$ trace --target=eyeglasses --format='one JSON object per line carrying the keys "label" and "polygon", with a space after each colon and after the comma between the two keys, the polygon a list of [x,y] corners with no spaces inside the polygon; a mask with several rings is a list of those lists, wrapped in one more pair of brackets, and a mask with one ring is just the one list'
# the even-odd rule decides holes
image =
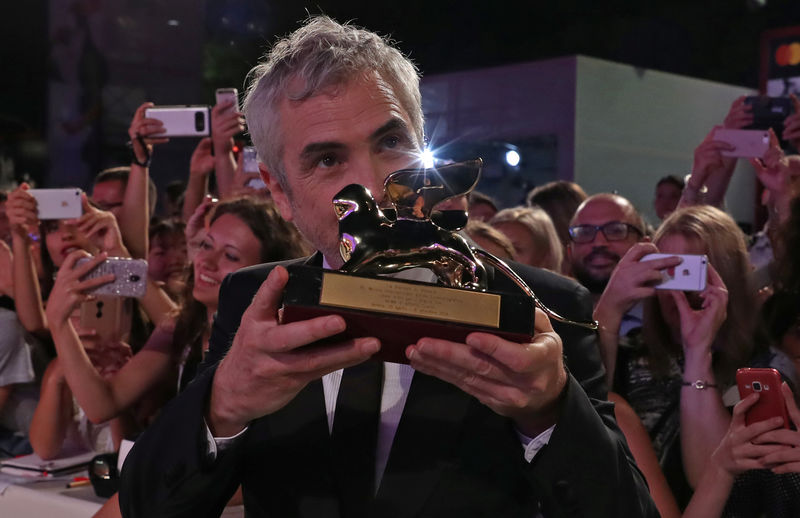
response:
{"label": "eyeglasses", "polygon": [[596,236],[598,231],[602,231],[607,241],[620,241],[626,239],[630,231],[635,231],[638,235],[642,235],[642,231],[636,227],[627,223],[617,221],[613,221],[602,225],[590,225],[586,224],[573,226],[569,228],[569,232],[571,240],[576,243],[583,244],[593,242]]}

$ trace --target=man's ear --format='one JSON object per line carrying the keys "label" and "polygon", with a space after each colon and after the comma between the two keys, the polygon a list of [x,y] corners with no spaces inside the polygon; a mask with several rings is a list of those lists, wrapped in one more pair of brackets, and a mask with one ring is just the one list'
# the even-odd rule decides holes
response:
{"label": "man's ear", "polygon": [[263,163],[259,162],[259,174],[271,193],[272,198],[282,217],[287,221],[292,221],[293,214],[292,213],[291,204],[285,191],[276,176],[268,171],[266,167]]}
{"label": "man's ear", "polygon": [[572,247],[572,243],[571,242],[567,244],[566,249],[566,258],[569,263],[572,263],[573,255]]}

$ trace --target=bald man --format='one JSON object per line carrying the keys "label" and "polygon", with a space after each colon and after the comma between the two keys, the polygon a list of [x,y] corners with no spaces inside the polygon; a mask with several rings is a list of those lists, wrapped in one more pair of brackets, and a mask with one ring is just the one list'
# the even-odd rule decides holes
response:
{"label": "bald man", "polygon": [[567,248],[567,257],[571,264],[575,276],[594,296],[596,301],[607,285],[612,272],[623,255],[637,242],[644,238],[644,223],[641,216],[629,200],[619,195],[608,193],[600,193],[587,198],[578,208],[569,226],[570,242]]}

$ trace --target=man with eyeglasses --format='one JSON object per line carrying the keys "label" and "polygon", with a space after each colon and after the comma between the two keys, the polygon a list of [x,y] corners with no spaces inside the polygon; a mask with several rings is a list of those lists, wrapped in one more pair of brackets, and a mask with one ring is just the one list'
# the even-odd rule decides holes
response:
{"label": "man with eyeglasses", "polygon": [[[609,193],[600,193],[587,198],[577,209],[569,228],[570,242],[567,248],[567,254],[575,277],[593,294],[595,305],[608,286],[611,276],[621,259],[634,244],[643,240],[645,236],[645,225],[643,219],[631,202],[620,195]],[[627,277],[633,284],[624,288],[616,286],[610,296],[615,299],[619,299],[619,306],[623,315],[620,325],[620,336],[624,336],[635,329],[641,327],[642,317],[642,309],[638,299],[630,297],[632,291],[628,289],[638,282],[638,277]]]}
{"label": "man with eyeglasses", "polygon": [[577,209],[569,228],[570,242],[567,248],[567,255],[576,278],[582,284],[595,296],[595,303],[606,287],[612,272],[623,255],[637,242],[644,238],[644,221],[630,201],[619,195],[608,193],[600,193],[587,198]]}

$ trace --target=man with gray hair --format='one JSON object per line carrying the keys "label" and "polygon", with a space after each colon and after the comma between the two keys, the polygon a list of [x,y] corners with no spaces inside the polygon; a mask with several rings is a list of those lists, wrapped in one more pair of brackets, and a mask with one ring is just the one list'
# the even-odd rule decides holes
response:
{"label": "man with gray hair", "polygon": [[[289,276],[283,265],[264,265],[239,271],[225,279],[203,369],[187,390],[165,409],[156,423],[138,440],[124,466],[120,502],[124,517],[217,515],[240,484],[248,516],[313,517],[326,516],[658,516],[644,483],[627,450],[609,404],[588,399],[587,392],[604,399],[603,374],[593,334],[577,328],[553,327],[542,311],[535,312],[535,334],[530,343],[514,343],[487,333],[472,332],[462,344],[426,336],[404,350],[409,365],[367,360],[383,347],[375,336],[336,341],[347,325],[339,315],[281,324],[278,307]],[[319,252],[306,263],[327,268],[340,268],[337,223],[330,199],[344,186],[358,182],[381,198],[388,173],[419,164],[423,139],[423,122],[417,70],[403,55],[376,34],[318,16],[274,46],[266,62],[253,70],[244,110],[262,163],[261,174],[284,218],[293,221]],[[584,289],[549,272],[519,266],[519,272],[556,311],[586,319],[592,310]],[[498,273],[489,287],[513,291],[513,285]],[[564,356],[571,357],[567,373]]]}

